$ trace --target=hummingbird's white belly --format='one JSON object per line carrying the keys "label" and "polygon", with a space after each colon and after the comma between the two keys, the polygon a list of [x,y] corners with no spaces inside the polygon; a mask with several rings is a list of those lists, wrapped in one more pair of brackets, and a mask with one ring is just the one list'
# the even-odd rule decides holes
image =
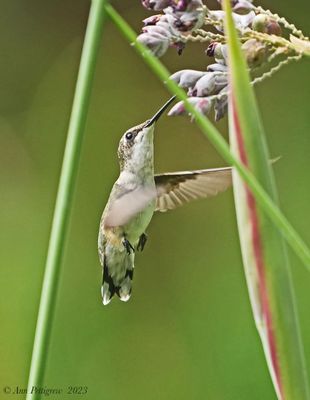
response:
{"label": "hummingbird's white belly", "polygon": [[155,208],[155,200],[152,200],[149,204],[144,210],[140,212],[134,217],[123,227],[125,236],[133,246],[137,245],[140,237],[146,230],[150,222],[154,212]]}

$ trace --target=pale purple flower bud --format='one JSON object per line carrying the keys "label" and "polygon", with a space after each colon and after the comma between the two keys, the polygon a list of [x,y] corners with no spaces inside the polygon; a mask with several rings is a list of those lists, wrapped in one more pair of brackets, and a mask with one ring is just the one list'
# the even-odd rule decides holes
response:
{"label": "pale purple flower bud", "polygon": [[[212,101],[207,98],[191,97],[189,97],[188,100],[197,110],[204,114],[208,114],[211,109],[212,105]],[[174,105],[171,109],[168,114],[168,116],[172,116],[185,115],[189,114],[187,110],[185,109],[184,102],[182,101]]]}
{"label": "pale purple flower bud", "polygon": [[[255,13],[256,12],[252,11],[244,15],[240,15],[236,13],[232,13],[236,28],[240,30],[242,30],[250,26],[255,16]],[[211,18],[212,18],[220,22],[222,22],[221,25],[216,26],[216,29],[221,32],[223,32],[224,28],[223,27],[223,23],[225,16],[225,12],[221,10],[216,10],[210,11],[209,9],[208,14]]]}
{"label": "pale purple flower bud", "polygon": [[170,15],[169,13],[167,14],[162,14],[160,19],[159,20],[157,24],[160,25],[166,25],[164,26],[169,25],[167,26],[172,25],[172,24],[175,19],[173,15]]}
{"label": "pale purple flower bud", "polygon": [[161,14],[157,14],[157,15],[152,16],[143,20],[145,26],[142,29],[143,33],[144,32],[148,31],[148,28],[153,26],[159,27],[165,29],[168,33],[173,33],[171,27],[172,24],[174,19],[169,16]]}
{"label": "pale purple flower bud", "polygon": [[209,16],[217,20],[224,20],[225,16],[225,12],[222,10],[209,10],[208,13]]}
{"label": "pale purple flower bud", "polygon": [[177,37],[179,36],[179,32],[174,26],[176,19],[173,15],[167,14],[163,15],[162,15],[156,25],[161,27],[165,29],[170,32],[170,34]]}
{"label": "pale purple flower bud", "polygon": [[227,75],[225,74],[213,72],[206,72],[205,75],[198,80],[191,94],[194,96],[203,97],[211,95],[216,94],[224,87],[228,85]]}
{"label": "pale purple flower bud", "polygon": [[217,63],[213,63],[215,64],[211,64],[207,66],[207,71],[214,72],[227,72],[228,68],[226,65]]}
{"label": "pale purple flower bud", "polygon": [[188,32],[199,28],[203,25],[204,19],[204,18],[201,13],[202,12],[193,12],[191,13],[185,13],[175,21],[174,26],[178,31],[183,32]]}
{"label": "pale purple flower bud", "polygon": [[158,15],[154,15],[147,18],[143,20],[144,26],[155,25],[159,22],[162,17],[162,14],[156,14]]}
{"label": "pale purple flower bud", "polygon": [[198,80],[207,72],[203,71],[199,71],[187,69],[179,71],[178,71],[170,76],[170,79],[174,81],[181,87],[185,89],[193,88]]}
{"label": "pale purple flower bud", "polygon": [[156,56],[159,57],[163,56],[168,49],[170,44],[170,42],[168,38],[163,36],[164,35],[157,34],[155,35],[147,33],[142,33],[137,37],[137,41],[138,41],[148,47],[151,52]]}
{"label": "pale purple flower bud", "polygon": [[214,57],[216,62],[220,64],[227,64],[228,56],[228,48],[226,44],[223,44],[215,42],[211,42],[206,51],[206,54],[209,56]]}
{"label": "pale purple flower bud", "polygon": [[[219,121],[222,118],[227,114],[228,106],[228,96],[226,95],[216,99],[214,106],[215,117],[215,121]],[[226,86],[218,93],[221,94],[228,91],[228,87]]]}
{"label": "pale purple flower bud", "polygon": [[[195,29],[199,28],[203,25],[204,21],[205,15],[203,4],[201,0],[192,0],[185,2],[175,4],[177,5],[172,5],[165,10],[165,14],[167,15],[169,14],[174,17],[173,26],[180,32],[188,32]],[[183,6],[178,8],[178,4]],[[187,9],[184,10],[185,4]],[[181,9],[183,11],[177,11]]]}
{"label": "pale purple flower bud", "polygon": [[142,0],[142,5],[146,8],[150,10],[160,11],[169,6],[171,2],[171,0]]}
{"label": "pale purple flower bud", "polygon": [[250,1],[246,0],[238,0],[240,1],[236,1],[233,7],[233,12],[237,13],[238,14],[246,14],[250,11],[254,9],[254,7],[252,3]]}
{"label": "pale purple flower bud", "polygon": [[250,26],[252,22],[255,17],[255,12],[253,11],[250,12],[244,15],[240,15],[235,13],[233,13],[233,18],[237,29],[244,29]]}
{"label": "pale purple flower bud", "polygon": [[203,4],[202,0],[188,0],[188,5],[186,11],[190,11],[189,12],[196,10],[196,11],[198,10],[202,11],[204,5]]}
{"label": "pale purple flower bud", "polygon": [[157,35],[159,35],[163,38],[170,38],[170,34],[167,30],[160,26],[156,25],[151,25],[149,26],[143,27],[142,30],[143,33],[147,33],[153,36],[160,37]]}
{"label": "pale purple flower bud", "polygon": [[180,37],[178,30],[173,26],[176,20],[173,14],[169,14],[158,15],[148,18],[144,21],[145,26],[142,29],[142,33],[145,34],[150,35],[153,39],[143,36],[141,40],[145,44],[152,50],[153,54],[159,57],[167,50],[168,46],[173,46],[177,48],[178,54],[181,54],[185,46]]}
{"label": "pale purple flower bud", "polygon": [[189,12],[199,9],[197,8],[202,9],[203,5],[203,4],[202,0],[173,0],[170,5],[171,7],[174,11],[183,12]]}
{"label": "pale purple flower bud", "polygon": [[214,53],[214,57],[216,62],[221,64],[227,65],[228,59],[228,46],[225,44],[218,44],[220,45],[216,46]]}
{"label": "pale purple flower bud", "polygon": [[186,11],[187,8],[191,0],[179,0],[179,2],[178,0],[174,6],[172,3],[172,7],[177,11]]}

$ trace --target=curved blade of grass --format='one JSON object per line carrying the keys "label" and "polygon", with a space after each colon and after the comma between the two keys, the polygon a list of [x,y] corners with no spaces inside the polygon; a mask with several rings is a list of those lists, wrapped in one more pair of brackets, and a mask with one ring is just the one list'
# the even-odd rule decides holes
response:
{"label": "curved blade of grass", "polygon": [[56,202],[54,213],[46,263],[35,336],[28,385],[27,400],[41,399],[42,395],[35,388],[42,388],[48,354],[50,334],[51,333],[57,293],[61,263],[67,236],[70,212],[72,205],[74,186],[76,180],[83,134],[85,126],[96,62],[105,14],[104,4],[107,0],[93,0],[90,11],[80,64],[67,138]]}
{"label": "curved blade of grass", "polygon": [[[282,400],[309,399],[309,390],[306,376],[305,365],[291,279],[289,262],[283,238],[281,233],[263,211],[250,190],[235,170],[233,176],[233,184],[240,239],[245,270],[256,325],[262,341],[267,361],[278,398]],[[242,163],[252,171],[262,186],[273,200],[277,204],[277,194],[267,148],[264,131],[257,107],[247,68],[234,25],[232,17],[230,0],[225,0],[226,18],[226,33],[228,38],[230,83],[229,108],[230,141],[232,150]]]}
{"label": "curved blade of grass", "polygon": [[249,171],[239,159],[231,152],[228,144],[211,122],[188,102],[186,93],[173,81],[169,79],[170,74],[160,61],[144,46],[140,43],[136,41],[136,35],[133,30],[111,5],[107,4],[106,11],[112,21],[128,41],[133,44],[138,53],[144,60],[159,79],[164,82],[171,93],[175,95],[181,100],[183,100],[186,108],[194,117],[196,122],[206,136],[226,162],[235,167],[244,181],[248,184],[256,200],[265,212],[281,232],[288,243],[307,268],[310,269],[310,250],[282,213],[274,202],[260,184],[251,171]]}

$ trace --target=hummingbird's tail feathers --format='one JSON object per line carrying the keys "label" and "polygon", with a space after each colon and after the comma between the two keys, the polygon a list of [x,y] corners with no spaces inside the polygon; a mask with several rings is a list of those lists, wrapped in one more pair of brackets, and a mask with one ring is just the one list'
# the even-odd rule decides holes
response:
{"label": "hummingbird's tail feathers", "polygon": [[108,267],[106,257],[103,257],[103,277],[101,291],[103,305],[109,304],[115,293],[119,297],[121,301],[127,302],[130,299],[132,288],[133,271],[134,265],[130,255],[126,255],[126,261],[122,268],[123,273],[112,275],[110,270]]}
{"label": "hummingbird's tail feathers", "polygon": [[102,301],[104,305],[105,305],[109,304],[111,300],[115,293],[116,293],[117,289],[114,284],[113,280],[110,274],[104,258],[103,277],[101,289]]}
{"label": "hummingbird's tail feathers", "polygon": [[105,305],[109,304],[114,294],[111,294],[109,287],[105,281],[101,287],[102,302],[104,306]]}
{"label": "hummingbird's tail feathers", "polygon": [[128,269],[127,268],[125,277],[121,283],[117,291],[116,292],[119,297],[121,301],[127,302],[130,298],[132,289],[133,269]]}

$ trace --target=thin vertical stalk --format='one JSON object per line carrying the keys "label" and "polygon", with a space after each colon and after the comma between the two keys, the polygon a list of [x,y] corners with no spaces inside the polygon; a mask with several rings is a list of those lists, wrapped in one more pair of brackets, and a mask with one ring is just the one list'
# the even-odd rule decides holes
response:
{"label": "thin vertical stalk", "polygon": [[105,15],[105,6],[106,0],[92,0],[81,59],[69,125],[67,138],[53,219],[46,263],[35,336],[28,385],[27,400],[36,400],[41,398],[40,394],[35,392],[36,387],[42,387],[47,362],[50,338],[51,333],[61,266],[68,230],[69,220],[73,197],[73,192],[76,180],[83,136],[89,105],[92,85]]}

